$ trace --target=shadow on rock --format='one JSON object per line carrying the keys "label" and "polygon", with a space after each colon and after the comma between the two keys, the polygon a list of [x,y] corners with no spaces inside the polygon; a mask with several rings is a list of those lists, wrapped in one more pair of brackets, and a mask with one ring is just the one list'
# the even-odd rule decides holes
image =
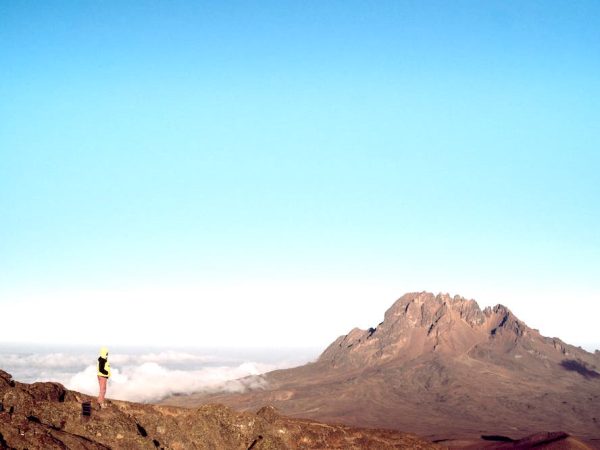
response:
{"label": "shadow on rock", "polygon": [[570,371],[574,371],[585,377],[587,379],[600,378],[600,373],[592,369],[588,368],[586,364],[576,360],[563,360],[560,364],[563,368]]}

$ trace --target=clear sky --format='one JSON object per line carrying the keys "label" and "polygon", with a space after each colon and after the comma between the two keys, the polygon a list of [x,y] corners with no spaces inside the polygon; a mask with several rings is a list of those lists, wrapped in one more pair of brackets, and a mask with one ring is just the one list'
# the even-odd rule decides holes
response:
{"label": "clear sky", "polygon": [[447,292],[477,299],[482,306],[503,303],[533,327],[574,344],[600,349],[600,176],[600,3],[593,1],[342,1],[290,2],[0,1],[0,341],[65,342],[229,346],[323,346],[352,327],[375,326],[395,299],[407,291]]}

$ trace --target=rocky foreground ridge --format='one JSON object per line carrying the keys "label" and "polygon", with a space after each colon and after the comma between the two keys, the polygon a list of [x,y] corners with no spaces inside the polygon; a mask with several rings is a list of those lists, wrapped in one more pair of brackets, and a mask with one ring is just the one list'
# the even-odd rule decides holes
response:
{"label": "rocky foreground ridge", "polygon": [[329,345],[316,362],[295,368],[271,372],[263,376],[268,388],[239,394],[195,394],[167,399],[165,403],[191,406],[208,401],[217,401],[239,409],[252,409],[261,404],[272,404],[288,415],[346,424],[395,429],[412,432],[432,440],[455,441],[493,435],[516,439],[539,432],[562,430],[585,439],[595,446],[600,446],[600,352],[593,354],[555,338],[545,337],[521,321],[504,305],[481,309],[475,301],[456,296],[423,292],[405,294],[387,310],[382,323],[366,330],[355,328]]}
{"label": "rocky foreground ridge", "polygon": [[90,396],[67,390],[59,383],[39,383],[27,384],[15,382],[8,373],[0,371],[0,449],[56,450],[159,449],[185,450],[204,449],[241,449],[245,450],[278,449],[435,449],[441,447],[408,434],[386,430],[373,430],[329,425],[308,420],[291,419],[283,416],[271,407],[264,407],[256,413],[239,413],[221,405],[206,405],[193,409],[141,404],[119,401],[110,401],[107,407],[100,410],[94,409],[89,417],[82,416],[82,402],[93,400]]}

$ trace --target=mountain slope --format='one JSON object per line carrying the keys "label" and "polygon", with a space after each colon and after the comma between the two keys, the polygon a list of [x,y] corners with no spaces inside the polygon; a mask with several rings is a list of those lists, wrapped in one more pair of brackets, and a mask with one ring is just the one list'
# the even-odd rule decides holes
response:
{"label": "mountain slope", "polygon": [[447,439],[499,434],[516,438],[541,431],[562,430],[589,439],[600,439],[600,356],[566,344],[558,339],[544,337],[515,317],[509,309],[501,305],[481,310],[474,300],[427,293],[410,293],[401,298],[385,313],[384,322],[368,330],[354,329],[331,344],[316,362],[297,368],[275,371],[264,375],[269,388],[236,395],[196,395],[167,399],[170,404],[195,405],[210,399],[241,409],[251,409],[263,404],[272,404],[288,415],[355,425],[390,428],[409,431],[434,439]]}

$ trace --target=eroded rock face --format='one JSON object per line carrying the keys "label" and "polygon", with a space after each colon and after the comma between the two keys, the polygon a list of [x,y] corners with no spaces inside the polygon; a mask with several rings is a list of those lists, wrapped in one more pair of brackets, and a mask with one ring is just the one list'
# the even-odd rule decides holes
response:
{"label": "eroded rock face", "polygon": [[405,294],[386,311],[383,322],[376,327],[365,330],[355,328],[348,334],[337,339],[321,355],[318,362],[330,364],[335,367],[343,367],[385,364],[392,359],[410,360],[420,355],[431,353],[450,355],[461,355],[470,351],[497,352],[546,352],[550,344],[559,348],[564,356],[570,351],[586,358],[594,356],[570,346],[568,351],[564,343],[558,344],[559,340],[545,338],[522,322],[506,307],[502,305],[486,308],[482,311],[476,301],[457,296],[451,297],[446,294],[434,294],[424,292]]}
{"label": "eroded rock face", "polygon": [[439,447],[414,436],[394,431],[359,429],[343,426],[333,426],[312,421],[286,418],[272,407],[262,408],[257,414],[236,412],[222,405],[205,405],[192,409],[114,401],[109,401],[108,406],[102,409],[95,407],[89,417],[82,416],[82,402],[95,400],[88,396],[67,390],[58,383],[43,383],[25,384],[13,381],[7,372],[0,371],[0,449],[26,449],[32,450],[75,449],[105,450],[110,449],[164,449],[181,450],[204,449],[285,449],[308,448],[355,449],[385,449],[402,448],[431,449]]}

